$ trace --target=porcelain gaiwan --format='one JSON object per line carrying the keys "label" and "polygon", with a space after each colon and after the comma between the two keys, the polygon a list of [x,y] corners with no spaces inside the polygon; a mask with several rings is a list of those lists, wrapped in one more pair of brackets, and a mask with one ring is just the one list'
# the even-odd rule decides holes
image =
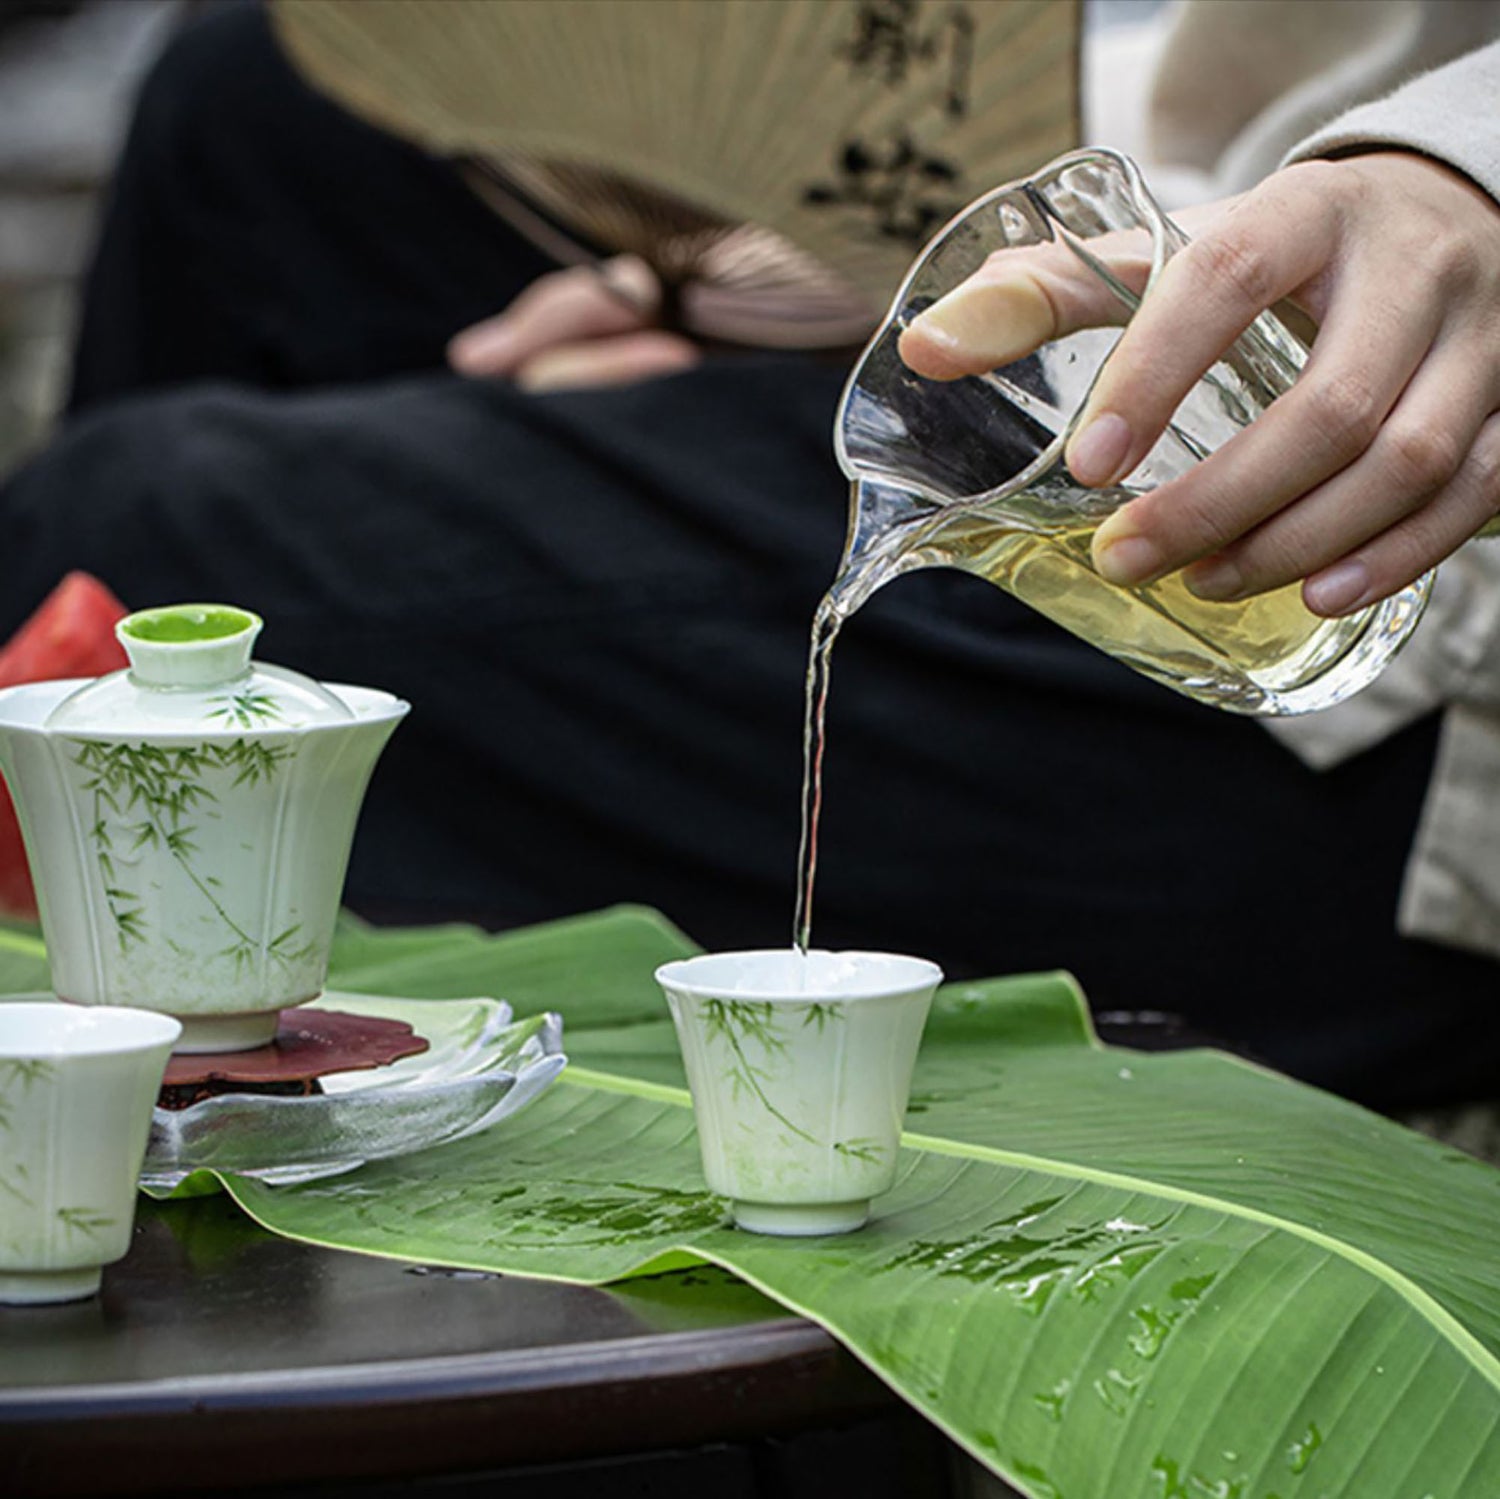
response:
{"label": "porcelain gaiwan", "polygon": [[76,1003],[123,1005],[168,1013],[184,1025],[179,1052],[233,1051],[259,1046],[274,1037],[280,1010],[311,1000],[321,993],[357,815],[377,757],[409,706],[387,692],[324,684],[250,659],[262,621],[249,611],[222,605],[177,605],[131,614],[116,627],[131,666],[98,680],[42,682],[0,690],[0,766],[15,801],[29,856],[57,995]]}

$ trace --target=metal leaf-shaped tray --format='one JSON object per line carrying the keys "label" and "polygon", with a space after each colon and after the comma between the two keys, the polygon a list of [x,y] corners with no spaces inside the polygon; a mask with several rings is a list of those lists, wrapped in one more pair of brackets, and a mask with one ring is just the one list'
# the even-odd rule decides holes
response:
{"label": "metal leaf-shaped tray", "polygon": [[515,1022],[509,1004],[489,998],[449,1000],[403,999],[329,992],[313,1007],[405,1021],[430,1043],[429,1050],[378,1069],[333,1073],[322,1078],[323,1094],[306,1097],[224,1094],[176,1111],[155,1109],[141,1185],[156,1190],[175,1188],[192,1171],[205,1168],[234,1172],[279,1185],[306,1181],[461,1138],[513,1114],[545,1090],[564,1067],[561,1017],[549,1013]]}

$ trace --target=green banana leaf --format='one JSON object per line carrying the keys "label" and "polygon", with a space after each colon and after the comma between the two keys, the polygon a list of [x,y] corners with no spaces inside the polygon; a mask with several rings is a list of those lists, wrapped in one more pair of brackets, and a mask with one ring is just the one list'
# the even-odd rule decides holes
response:
{"label": "green banana leaf", "polygon": [[[939,994],[919,1060],[900,1179],[865,1232],[823,1241],[770,1241],[724,1228],[723,1204],[704,1190],[675,1041],[651,973],[693,945],[655,913],[624,908],[492,939],[464,927],[387,933],[348,922],[336,942],[333,982],[341,989],[429,998],[492,993],[526,1012],[561,1010],[571,1067],[547,1096],[484,1135],[297,1188],[227,1178],[233,1199],[269,1229],[304,1240],[410,1260],[598,1283],[708,1260],[820,1323],[989,1468],[1036,1499],[1497,1499],[1500,1477],[1500,1172],[1359,1109],[1217,1052],[1151,1055],[1100,1046],[1072,980],[1056,974],[949,986]],[[0,990],[37,987],[45,968],[34,937],[0,931]]]}
{"label": "green banana leaf", "polygon": [[0,918],[0,992],[13,993],[46,990],[50,983],[45,947],[36,928],[16,920]]}

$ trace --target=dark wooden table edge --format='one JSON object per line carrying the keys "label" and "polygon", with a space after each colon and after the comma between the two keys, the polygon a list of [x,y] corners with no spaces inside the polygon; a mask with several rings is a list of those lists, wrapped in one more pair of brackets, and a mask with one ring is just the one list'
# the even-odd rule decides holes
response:
{"label": "dark wooden table edge", "polygon": [[908,1416],[896,1395],[821,1328],[793,1317],[739,1329],[683,1332],[543,1349],[153,1382],[144,1386],[75,1386],[50,1399],[44,1391],[0,1397],[0,1490],[10,1499],[74,1495],[162,1494],[476,1472],[784,1435],[880,1415]]}
{"label": "dark wooden table edge", "polygon": [[596,1381],[601,1367],[610,1368],[614,1384],[708,1374],[778,1360],[843,1353],[837,1342],[815,1324],[789,1315],[783,1319],[730,1329],[719,1328],[574,1343],[562,1346],[388,1360],[301,1369],[214,1374],[152,1381],[33,1387],[18,1393],[0,1388],[0,1423],[137,1416],[230,1409],[251,1405],[275,1408],[337,1405],[353,1401],[398,1402],[412,1398],[464,1398],[512,1392],[568,1389]]}

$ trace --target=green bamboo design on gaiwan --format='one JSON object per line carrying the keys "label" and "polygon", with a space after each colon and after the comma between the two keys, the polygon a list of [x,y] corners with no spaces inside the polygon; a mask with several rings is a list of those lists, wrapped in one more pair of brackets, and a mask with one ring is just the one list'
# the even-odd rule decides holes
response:
{"label": "green bamboo design on gaiwan", "polygon": [[[146,938],[143,898],[123,882],[122,868],[132,855],[147,850],[165,850],[204,899],[232,938],[216,956],[232,958],[239,972],[262,951],[285,966],[304,960],[312,950],[312,944],[296,944],[301,923],[293,924],[262,945],[231,914],[221,899],[222,881],[195,868],[197,824],[188,817],[220,799],[205,782],[210,775],[231,775],[230,789],[272,782],[296,751],[291,745],[271,745],[242,737],[230,742],[163,746],[80,740],[72,762],[88,775],[82,789],[93,796],[93,819],[89,834],[105,896],[122,951]],[[115,839],[129,840],[123,852]]]}
{"label": "green bamboo design on gaiwan", "polygon": [[210,719],[220,719],[237,727],[248,729],[272,725],[282,720],[281,709],[273,695],[252,687],[236,693],[219,695],[209,699],[215,706],[208,715]]}

